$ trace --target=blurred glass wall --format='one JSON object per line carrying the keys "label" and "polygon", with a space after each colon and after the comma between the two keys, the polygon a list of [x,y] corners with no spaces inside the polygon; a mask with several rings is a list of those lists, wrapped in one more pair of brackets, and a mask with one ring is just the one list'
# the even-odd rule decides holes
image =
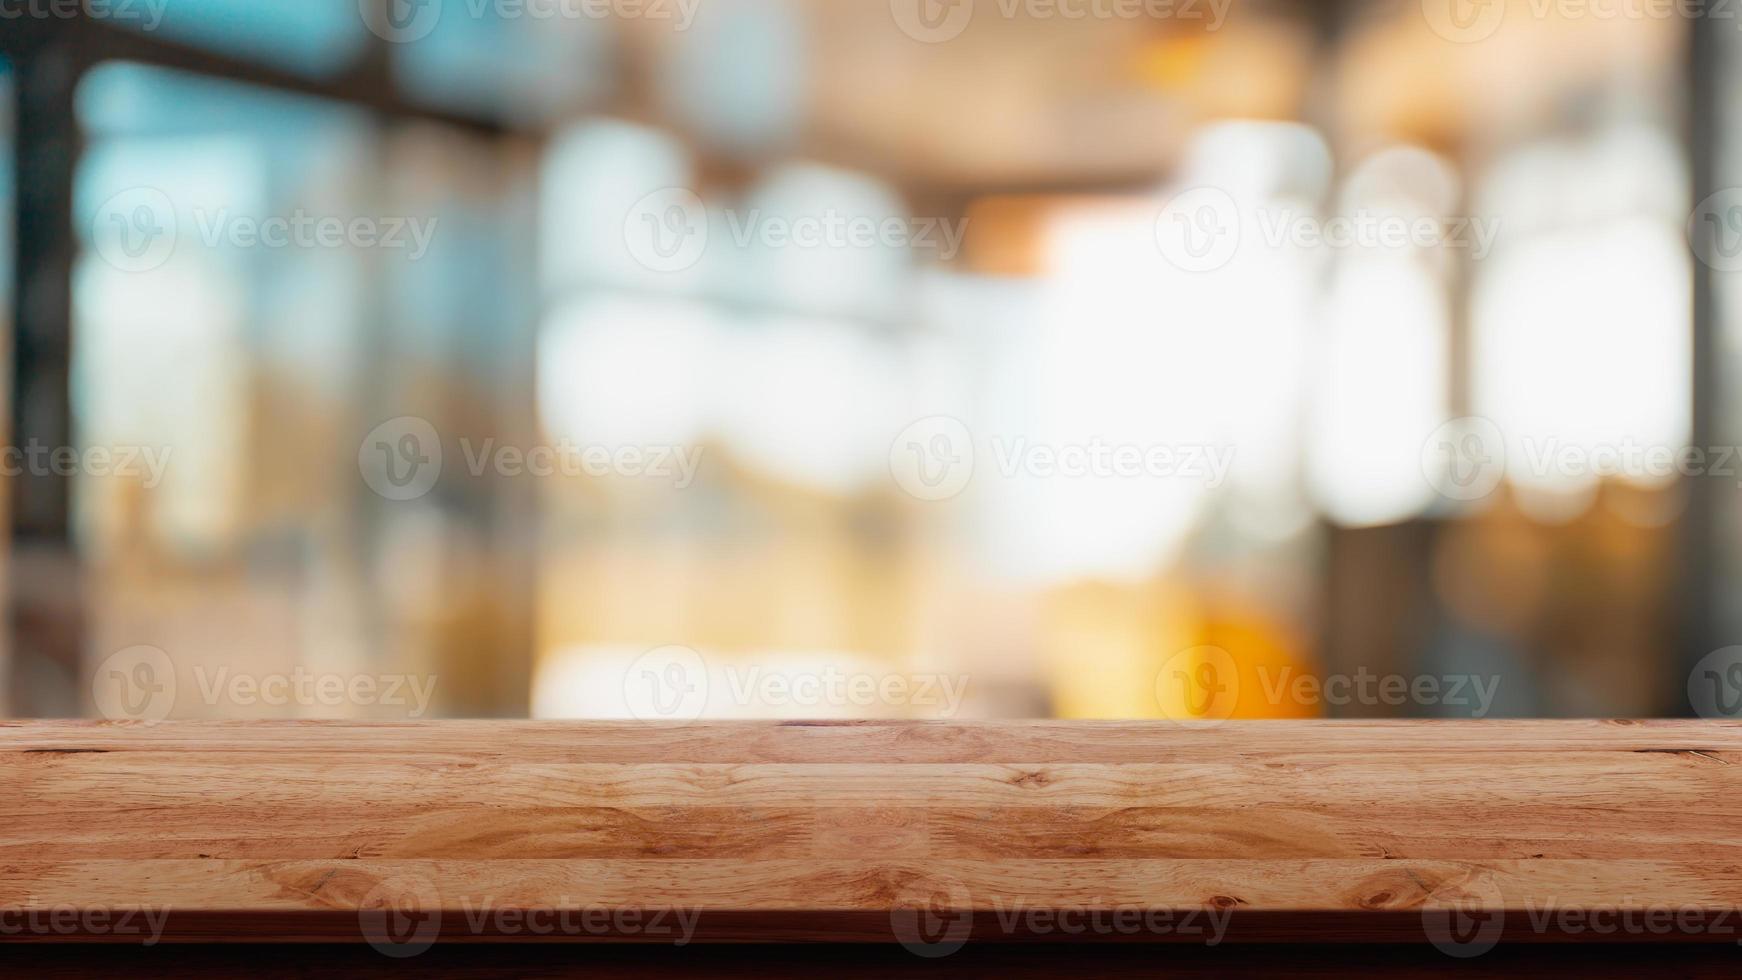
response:
{"label": "blurred glass wall", "polygon": [[[78,427],[72,546],[85,579],[76,696],[90,714],[196,716],[883,717],[1251,717],[1656,714],[1703,710],[1688,700],[1690,487],[1714,502],[1713,576],[1731,573],[1738,486],[1695,430],[1693,269],[1724,264],[1694,240],[1686,18],[1610,18],[1523,1],[1464,9],[1417,2],[1078,4],[668,0],[646,3],[237,3],[177,2],[78,78],[72,410]],[[377,690],[393,682],[430,691],[424,704],[393,703]],[[115,43],[82,22],[62,29],[73,45]],[[89,448],[133,451],[135,464],[96,466]]]}

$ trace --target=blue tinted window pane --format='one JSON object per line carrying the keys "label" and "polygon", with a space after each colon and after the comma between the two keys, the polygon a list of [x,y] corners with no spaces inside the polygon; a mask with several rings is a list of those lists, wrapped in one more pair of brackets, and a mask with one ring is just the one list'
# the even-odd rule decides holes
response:
{"label": "blue tinted window pane", "polygon": [[[314,553],[318,511],[347,484],[343,467],[312,464],[334,458],[316,445],[293,451],[249,442],[252,420],[271,419],[286,432],[314,433],[345,417],[363,339],[370,257],[340,243],[271,242],[252,229],[309,218],[348,220],[380,213],[369,194],[374,135],[368,115],[335,104],[129,65],[108,65],[87,75],[77,95],[87,144],[75,174],[74,226],[84,245],[74,276],[73,411],[83,444],[159,446],[177,462],[148,488],[104,475],[79,481],[75,509],[81,549],[100,556],[132,534],[154,543],[164,560],[228,554],[260,559],[249,573],[296,575],[296,562]],[[250,487],[272,487],[268,506]]]}
{"label": "blue tinted window pane", "polygon": [[184,139],[214,133],[238,135],[272,144],[272,150],[293,154],[292,164],[302,165],[311,151],[307,129],[336,126],[354,127],[368,122],[364,112],[317,98],[273,92],[235,83],[131,63],[111,62],[91,69],[77,91],[76,110],[81,129],[93,140],[129,138]]}
{"label": "blue tinted window pane", "polygon": [[357,0],[172,0],[168,3],[117,5],[112,19],[115,25],[157,34],[172,41],[208,48],[230,56],[267,61],[281,67],[313,74],[333,73],[355,61],[368,34]]}
{"label": "blue tinted window pane", "polygon": [[0,57],[0,329],[10,336],[12,311],[12,283],[14,272],[12,241],[14,230],[14,131],[12,80],[10,64]]}
{"label": "blue tinted window pane", "polygon": [[11,310],[11,283],[13,272],[12,248],[14,191],[13,165],[14,161],[14,134],[12,82],[10,65],[4,58],[0,58],[0,327],[9,329]]}
{"label": "blue tinted window pane", "polygon": [[426,32],[416,31],[392,46],[395,80],[415,101],[531,123],[581,111],[608,92],[613,47],[608,21],[587,17],[532,17],[524,12],[540,5],[496,5],[448,4]]}

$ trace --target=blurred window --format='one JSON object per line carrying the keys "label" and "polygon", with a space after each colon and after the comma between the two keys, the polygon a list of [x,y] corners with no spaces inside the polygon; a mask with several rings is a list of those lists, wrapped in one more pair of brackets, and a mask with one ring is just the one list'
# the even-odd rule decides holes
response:
{"label": "blurred window", "polygon": [[10,62],[0,56],[0,330],[10,331],[12,315],[12,284],[15,273],[14,264],[13,239],[15,232],[15,217],[14,212],[15,194],[13,170],[15,158],[14,97]]}
{"label": "blurred window", "polygon": [[[1712,141],[1711,151],[1717,158],[1712,186],[1722,188],[1705,201],[1693,202],[1695,219],[1705,227],[1689,229],[1697,254],[1710,265],[1714,304],[1713,346],[1719,358],[1710,375],[1715,379],[1713,439],[1720,445],[1742,445],[1742,274],[1742,184],[1742,102],[1728,97],[1742,82],[1742,35],[1732,31],[1712,31],[1711,38],[1719,52],[1708,98],[1716,102],[1717,127],[1703,136]],[[1742,520],[1742,510],[1733,494],[1715,494],[1721,504],[1712,516],[1716,581],[1709,586],[1709,595],[1724,597],[1742,596]],[[1715,630],[1720,637],[1742,636],[1742,603],[1730,598],[1717,602]]]}
{"label": "blurred window", "polygon": [[[82,474],[74,486],[76,541],[93,582],[90,650],[109,651],[144,642],[166,650],[185,678],[200,670],[263,673],[392,669],[442,680],[435,711],[476,716],[524,712],[527,660],[513,656],[529,622],[497,588],[522,573],[511,543],[529,540],[527,513],[488,472],[468,474],[464,448],[530,441],[531,412],[502,407],[493,391],[525,392],[530,381],[534,291],[530,153],[513,143],[404,120],[385,121],[347,105],[137,65],[107,64],[88,73],[77,94],[87,145],[75,177],[75,221],[83,246],[74,277],[73,408],[80,446],[140,449],[142,463],[126,472]],[[371,479],[365,434],[408,417],[429,424],[454,455],[446,478],[412,500],[388,499]],[[314,705],[200,704],[188,699],[176,716],[309,713]],[[316,713],[392,712],[395,706],[348,704]],[[499,657],[475,656],[495,642],[509,646]]]}
{"label": "blurred window", "polygon": [[392,46],[394,78],[412,100],[527,123],[538,123],[582,111],[607,92],[614,69],[611,22],[599,17],[558,15],[563,11],[581,11],[581,5],[449,3],[426,35]]}
{"label": "blurred window", "polygon": [[[14,94],[10,62],[0,56],[0,330],[8,337],[12,337],[13,307],[15,208],[14,166],[15,150]],[[12,683],[14,675],[11,665],[11,641],[10,637],[0,641],[0,714],[14,711]],[[9,516],[5,523],[7,532],[5,545],[0,545],[0,581],[8,581],[11,574],[11,530]],[[11,403],[11,379],[9,371],[0,385],[7,406]],[[11,422],[7,420],[7,430],[11,432]],[[22,705],[22,695],[17,702]]]}
{"label": "blurred window", "polygon": [[[695,481],[602,478],[547,481],[542,534],[540,666],[534,701],[540,715],[623,715],[622,695],[633,688],[634,651],[681,643],[706,651],[711,663],[878,664],[908,652],[886,626],[909,617],[900,589],[864,589],[865,576],[889,572],[889,534],[855,526],[854,517],[888,477],[888,443],[907,420],[915,258],[905,243],[807,241],[785,229],[828,228],[833,221],[905,222],[907,206],[881,180],[809,163],[775,167],[748,182],[742,193],[704,186],[689,149],[658,129],[593,120],[556,135],[543,162],[540,272],[547,310],[539,332],[538,397],[542,437],[560,445],[670,450],[703,462]],[[709,705],[709,714],[779,712],[775,705]],[[600,688],[591,677],[617,677]]]}
{"label": "blurred window", "polygon": [[[76,542],[94,586],[88,649],[105,653],[146,642],[168,651],[181,670],[288,671],[299,665],[353,668],[346,658],[363,648],[371,598],[360,572],[356,504],[359,486],[355,448],[359,420],[351,401],[364,382],[371,256],[351,247],[314,247],[303,237],[273,243],[267,222],[378,214],[369,193],[374,136],[367,113],[329,103],[134,65],[113,64],[90,71],[77,94],[86,147],[75,175],[75,225],[83,246],[73,274],[73,412],[79,446],[129,453],[131,466],[82,472],[73,487]],[[247,705],[202,705],[187,697],[178,715],[250,715]]]}
{"label": "blurred window", "polygon": [[[1453,263],[1444,246],[1411,243],[1389,248],[1377,237],[1361,245],[1335,249],[1316,365],[1308,475],[1319,504],[1330,517],[1343,526],[1374,526],[1402,522],[1426,511],[1434,500],[1433,486],[1423,475],[1423,442],[1448,416],[1450,405],[1450,282]],[[1360,162],[1341,187],[1336,214],[1355,228],[1398,229],[1422,227],[1425,221],[1449,237],[1451,215],[1459,196],[1457,177],[1445,162],[1417,148],[1392,148]]]}
{"label": "blurred window", "polygon": [[[1609,475],[1647,486],[1664,486],[1674,474],[1650,473],[1646,449],[1678,451],[1690,438],[1690,262],[1683,223],[1687,214],[1685,164],[1669,135],[1648,127],[1616,125],[1588,135],[1539,140],[1506,154],[1496,162],[1479,186],[1478,214],[1505,215],[1507,223],[1474,284],[1471,306],[1474,411],[1498,425],[1506,439],[1507,473],[1525,507],[1547,520],[1571,520],[1594,499],[1601,476]],[[1567,468],[1546,464],[1566,450],[1613,455],[1619,471],[1607,475],[1592,467]]]}
{"label": "blurred window", "polygon": [[[125,28],[158,33],[171,40],[210,49],[235,58],[259,59],[287,69],[315,74],[334,74],[356,61],[369,35],[357,0],[168,0],[164,2],[118,5],[111,22]],[[118,12],[125,9],[138,12],[124,16]]]}

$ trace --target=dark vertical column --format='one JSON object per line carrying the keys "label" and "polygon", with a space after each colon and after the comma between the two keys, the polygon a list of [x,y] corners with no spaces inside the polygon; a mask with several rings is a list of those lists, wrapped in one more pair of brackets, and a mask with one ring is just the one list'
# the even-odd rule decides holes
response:
{"label": "dark vertical column", "polygon": [[[1417,675],[1426,669],[1429,650],[1442,626],[1442,615],[1430,571],[1446,519],[1429,514],[1388,526],[1348,528],[1321,521],[1324,542],[1318,628],[1319,666],[1327,674]],[[1313,29],[1315,44],[1313,76],[1303,118],[1324,136],[1334,153],[1332,199],[1338,191],[1345,161],[1335,156],[1344,149],[1337,111],[1339,85],[1337,58],[1339,45],[1363,8],[1353,0],[1300,4]],[[1463,249],[1446,249],[1456,264],[1449,280],[1451,313],[1447,376],[1451,417],[1468,412],[1467,321],[1468,258]],[[1423,705],[1354,704],[1325,707],[1328,715],[1342,717],[1412,716],[1427,713]],[[1462,157],[1455,147],[1441,147],[1456,162]]]}
{"label": "dark vertical column", "polygon": [[[1322,521],[1323,549],[1318,630],[1319,668],[1326,674],[1355,675],[1364,670],[1376,674],[1413,673],[1428,638],[1423,625],[1432,618],[1432,596],[1425,569],[1429,566],[1435,527],[1423,518],[1385,527],[1349,528]],[[1332,201],[1345,169],[1338,155],[1343,149],[1338,116],[1338,49],[1357,8],[1345,0],[1297,5],[1301,15],[1312,28],[1315,43],[1312,76],[1301,118],[1322,133],[1333,153]],[[1411,714],[1408,708],[1352,704],[1325,708],[1328,715],[1350,717]]]}
{"label": "dark vertical column", "polygon": [[[73,94],[80,68],[73,50],[42,35],[43,41],[24,49],[16,64],[16,285],[10,395],[10,445],[29,450],[73,445],[70,393],[71,343],[71,273],[77,246],[73,223],[73,172],[80,149],[73,111]],[[71,479],[26,466],[24,474],[7,479],[11,542],[8,609],[11,649],[10,712],[22,716],[76,714],[83,620],[78,571],[71,540]]]}
{"label": "dark vertical column", "polygon": [[[1724,481],[1696,476],[1684,480],[1687,502],[1680,543],[1683,662],[1671,665],[1673,701],[1668,707],[1673,714],[1684,715],[1691,710],[1685,699],[1687,671],[1704,655],[1724,645],[1722,615],[1716,601],[1721,573],[1717,491]],[[1731,22],[1703,17],[1689,18],[1686,136],[1691,188],[1690,205],[1702,201],[1718,189],[1722,76],[1720,32]],[[1691,365],[1692,409],[1691,444],[1702,448],[1718,445],[1737,434],[1724,431],[1719,422],[1721,373],[1717,341],[1718,322],[1717,285],[1713,269],[1696,256],[1692,262],[1692,356]]]}

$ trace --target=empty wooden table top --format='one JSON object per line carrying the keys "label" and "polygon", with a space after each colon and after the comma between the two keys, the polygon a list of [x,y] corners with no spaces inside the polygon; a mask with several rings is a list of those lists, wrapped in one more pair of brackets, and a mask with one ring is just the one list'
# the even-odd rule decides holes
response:
{"label": "empty wooden table top", "polygon": [[438,939],[624,939],[669,943],[739,938],[900,942],[924,958],[950,953],[967,940],[1108,938],[1213,944],[1241,940],[1430,942],[1457,957],[1482,953],[1501,941],[1606,938],[1738,942],[1742,927],[1742,722],[1490,721],[1486,722],[1006,723],[192,723],[0,722],[0,940],[366,940],[391,955],[416,952]]}

